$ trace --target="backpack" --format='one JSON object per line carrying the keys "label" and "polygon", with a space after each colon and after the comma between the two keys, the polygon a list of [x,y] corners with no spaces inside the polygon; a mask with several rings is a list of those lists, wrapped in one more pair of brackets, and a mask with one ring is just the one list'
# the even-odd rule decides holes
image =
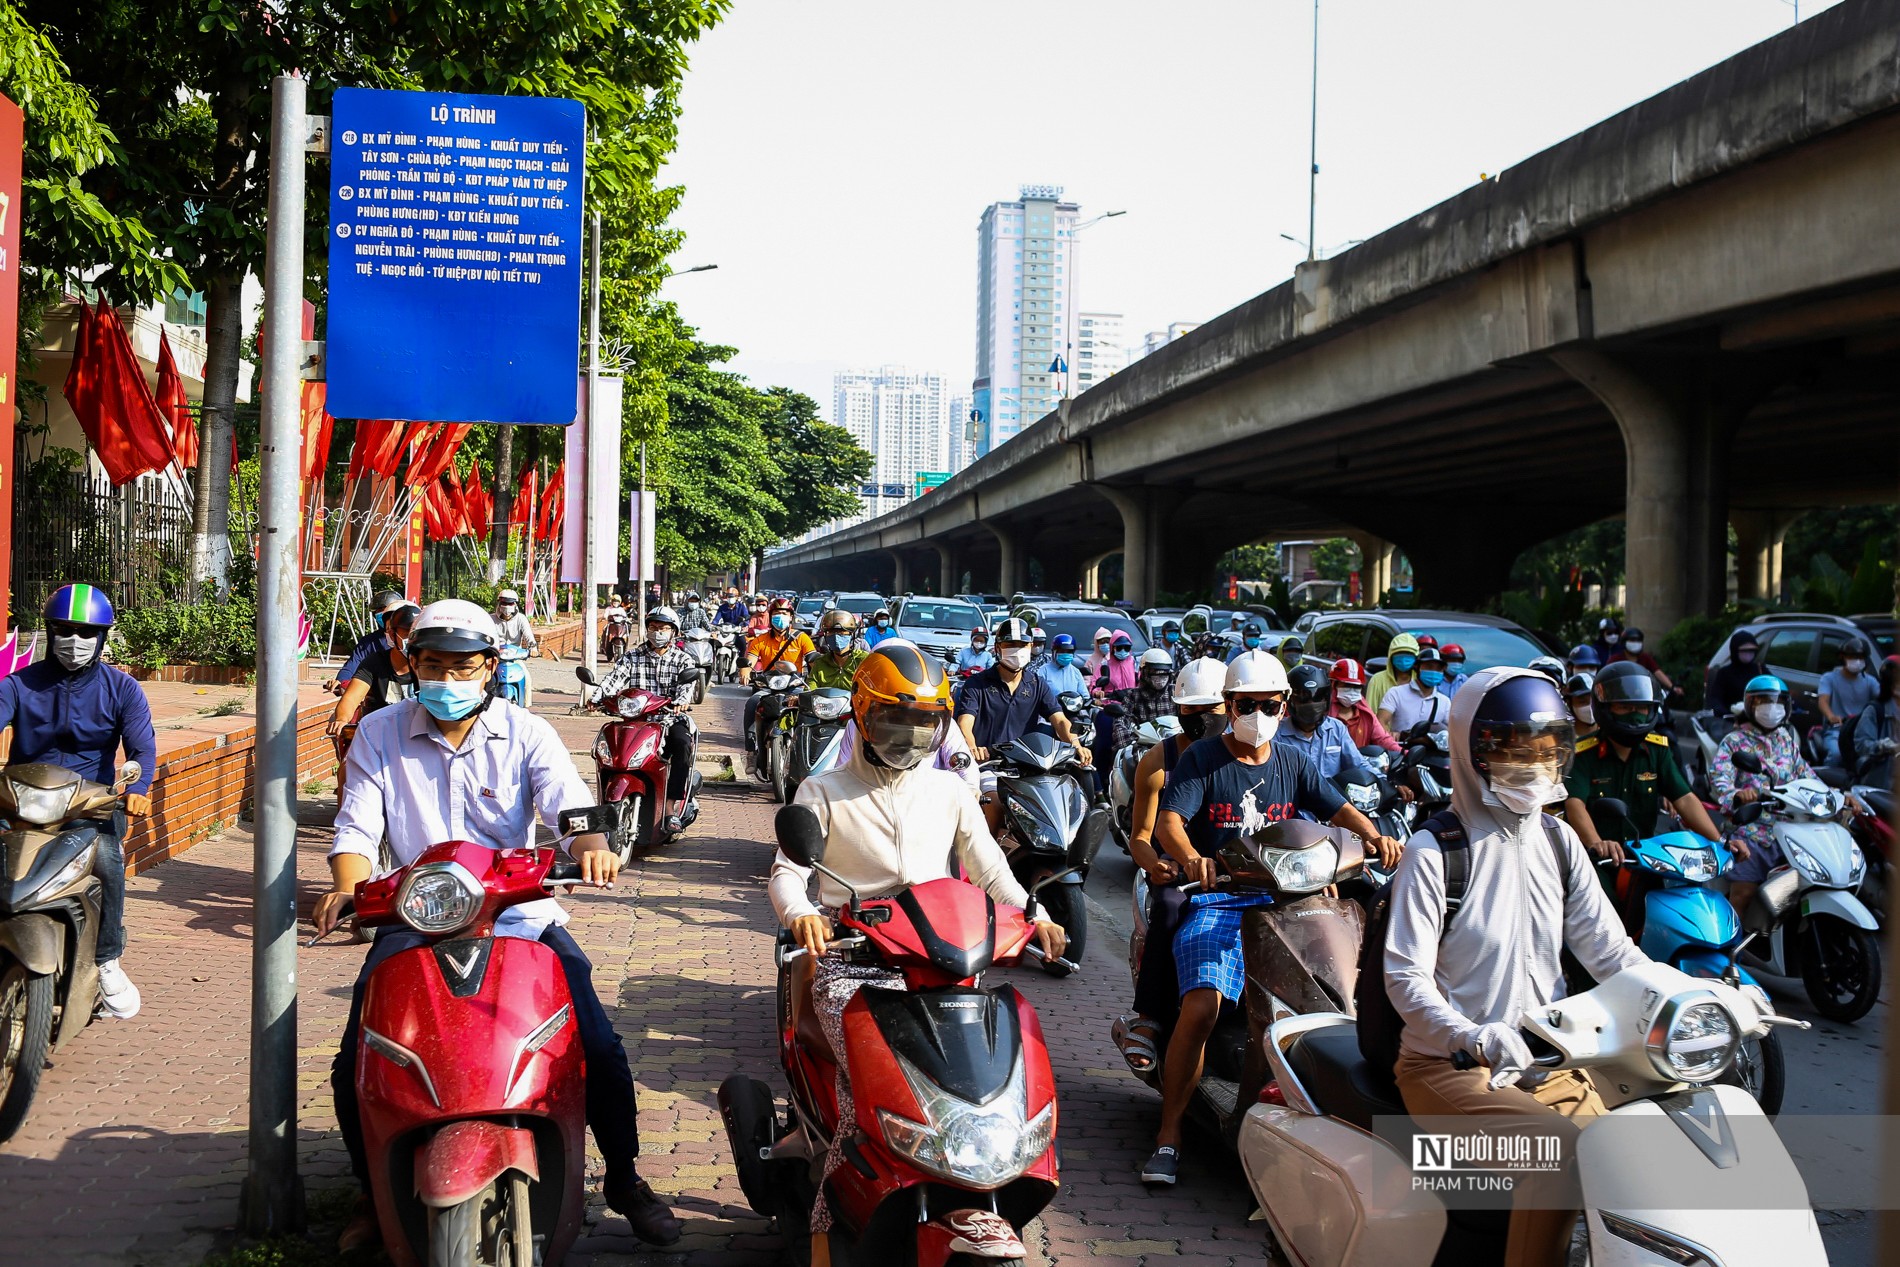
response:
{"label": "backpack", "polygon": [[[1389,923],[1392,883],[1375,893],[1369,903],[1354,990],[1358,1040],[1361,1052],[1381,1082],[1390,1081],[1398,1059],[1403,1022],[1387,993],[1383,959]],[[1445,915],[1441,928],[1441,939],[1454,921],[1466,894],[1469,872],[1468,838],[1457,816],[1448,808],[1433,814],[1416,829],[1432,833],[1444,855]],[[1541,818],[1564,885],[1566,904],[1571,891],[1570,869],[1562,835],[1554,819],[1546,813]]]}

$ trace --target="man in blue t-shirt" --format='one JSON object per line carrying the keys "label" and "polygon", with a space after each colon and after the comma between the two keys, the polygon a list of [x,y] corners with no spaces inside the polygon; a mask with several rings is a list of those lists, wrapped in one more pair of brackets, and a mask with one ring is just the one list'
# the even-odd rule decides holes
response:
{"label": "man in blue t-shirt", "polygon": [[[1091,762],[1089,750],[1079,743],[1054,692],[1043,675],[1026,671],[1030,654],[1031,629],[1019,617],[1000,621],[995,628],[996,664],[965,681],[957,699],[956,721],[976,762],[987,761],[996,749],[1024,735],[1040,721],[1046,722],[1059,740],[1073,745],[1083,766]],[[982,805],[993,835],[1001,828],[1001,807],[995,795],[996,779],[992,771],[982,772]]]}
{"label": "man in blue t-shirt", "polygon": [[1032,671],[1045,680],[1057,698],[1064,694],[1088,695],[1089,691],[1087,680],[1081,668],[1076,665],[1077,650],[1074,638],[1067,634],[1058,634],[1050,642],[1049,656],[1041,663],[1032,665]]}
{"label": "man in blue t-shirt", "polygon": [[1156,823],[1156,839],[1182,868],[1184,881],[1199,885],[1174,939],[1181,1007],[1163,1065],[1163,1105],[1156,1150],[1141,1172],[1143,1182],[1172,1185],[1178,1177],[1182,1117],[1201,1076],[1203,1052],[1225,998],[1238,1001],[1245,975],[1239,936],[1244,909],[1272,902],[1263,891],[1220,893],[1215,852],[1235,838],[1304,813],[1359,834],[1386,865],[1396,865],[1401,844],[1379,834],[1376,827],[1320,777],[1315,764],[1291,745],[1272,742],[1287,707],[1290,688],[1285,666],[1272,654],[1254,650],[1228,664],[1223,693],[1231,721],[1225,734],[1196,742],[1180,757],[1163,791]]}

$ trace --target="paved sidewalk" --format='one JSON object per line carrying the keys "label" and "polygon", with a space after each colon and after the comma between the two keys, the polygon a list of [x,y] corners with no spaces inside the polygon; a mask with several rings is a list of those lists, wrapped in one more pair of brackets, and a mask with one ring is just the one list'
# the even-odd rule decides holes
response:
{"label": "paved sidewalk", "polygon": [[[128,965],[145,992],[145,1011],[132,1022],[97,1022],[48,1071],[28,1125],[0,1150],[0,1184],[7,1210],[0,1262],[159,1267],[193,1263],[231,1238],[245,1162],[251,840],[243,824],[130,882]],[[643,1249],[621,1219],[592,1202],[589,1227],[569,1261],[581,1267],[621,1264],[761,1264],[777,1260],[780,1239],[742,1203],[712,1096],[720,1080],[741,1068],[779,1088],[773,1027],[770,907],[764,892],[773,804],[763,790],[745,783],[707,791],[703,816],[684,842],[635,865],[612,894],[577,894],[570,929],[595,962],[597,987],[624,1038],[639,1081],[644,1174],[680,1209],[688,1235],[668,1252]],[[1030,1238],[1037,1261],[1072,1264],[1099,1257],[1187,1264],[1265,1260],[1269,1253],[1236,1165],[1211,1155],[1191,1159],[1175,1192],[1151,1197],[1134,1178],[1148,1150],[1156,1098],[1125,1073],[1106,1035],[1111,1018],[1125,1005],[1126,973],[1117,950],[1096,939],[1083,974],[1063,982],[1015,972],[1053,1038],[1063,1112],[1064,1190]],[[349,1179],[332,1115],[327,1073],[362,949],[338,938],[300,954],[300,1146],[313,1207],[334,1213]],[[537,709],[552,719],[590,781],[597,717],[564,716],[573,661],[537,676]],[[309,805],[298,848],[304,912],[327,884],[327,795]],[[703,751],[736,749],[739,690],[720,687],[699,710]]]}

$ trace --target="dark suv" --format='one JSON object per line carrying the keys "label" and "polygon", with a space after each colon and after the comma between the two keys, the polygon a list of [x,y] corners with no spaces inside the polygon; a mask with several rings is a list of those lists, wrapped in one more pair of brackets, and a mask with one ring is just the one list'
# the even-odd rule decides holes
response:
{"label": "dark suv", "polygon": [[1466,653],[1466,670],[1471,673],[1496,665],[1524,666],[1533,658],[1553,653],[1535,635],[1508,620],[1488,615],[1428,610],[1378,609],[1307,612],[1296,621],[1293,632],[1305,638],[1305,660],[1324,666],[1344,657],[1362,662],[1383,658],[1392,639],[1401,632],[1435,636],[1440,646],[1457,643]]}
{"label": "dark suv", "polygon": [[[1762,646],[1756,662],[1786,682],[1790,690],[1794,725],[1799,735],[1821,722],[1817,700],[1820,677],[1839,666],[1842,648],[1854,639],[1871,645],[1870,670],[1876,671],[1881,660],[1896,653],[1896,618],[1888,613],[1845,616],[1811,613],[1773,613],[1737,626],[1733,632],[1749,631]],[[1725,638],[1705,670],[1705,686],[1715,672],[1730,661],[1729,640]]]}

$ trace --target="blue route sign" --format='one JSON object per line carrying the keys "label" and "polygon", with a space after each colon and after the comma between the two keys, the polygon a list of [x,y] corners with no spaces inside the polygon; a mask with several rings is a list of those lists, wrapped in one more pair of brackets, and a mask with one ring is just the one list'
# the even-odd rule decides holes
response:
{"label": "blue route sign", "polygon": [[586,115],[582,104],[566,99],[353,89],[334,93],[326,371],[329,411],[343,418],[567,424],[576,419]]}

